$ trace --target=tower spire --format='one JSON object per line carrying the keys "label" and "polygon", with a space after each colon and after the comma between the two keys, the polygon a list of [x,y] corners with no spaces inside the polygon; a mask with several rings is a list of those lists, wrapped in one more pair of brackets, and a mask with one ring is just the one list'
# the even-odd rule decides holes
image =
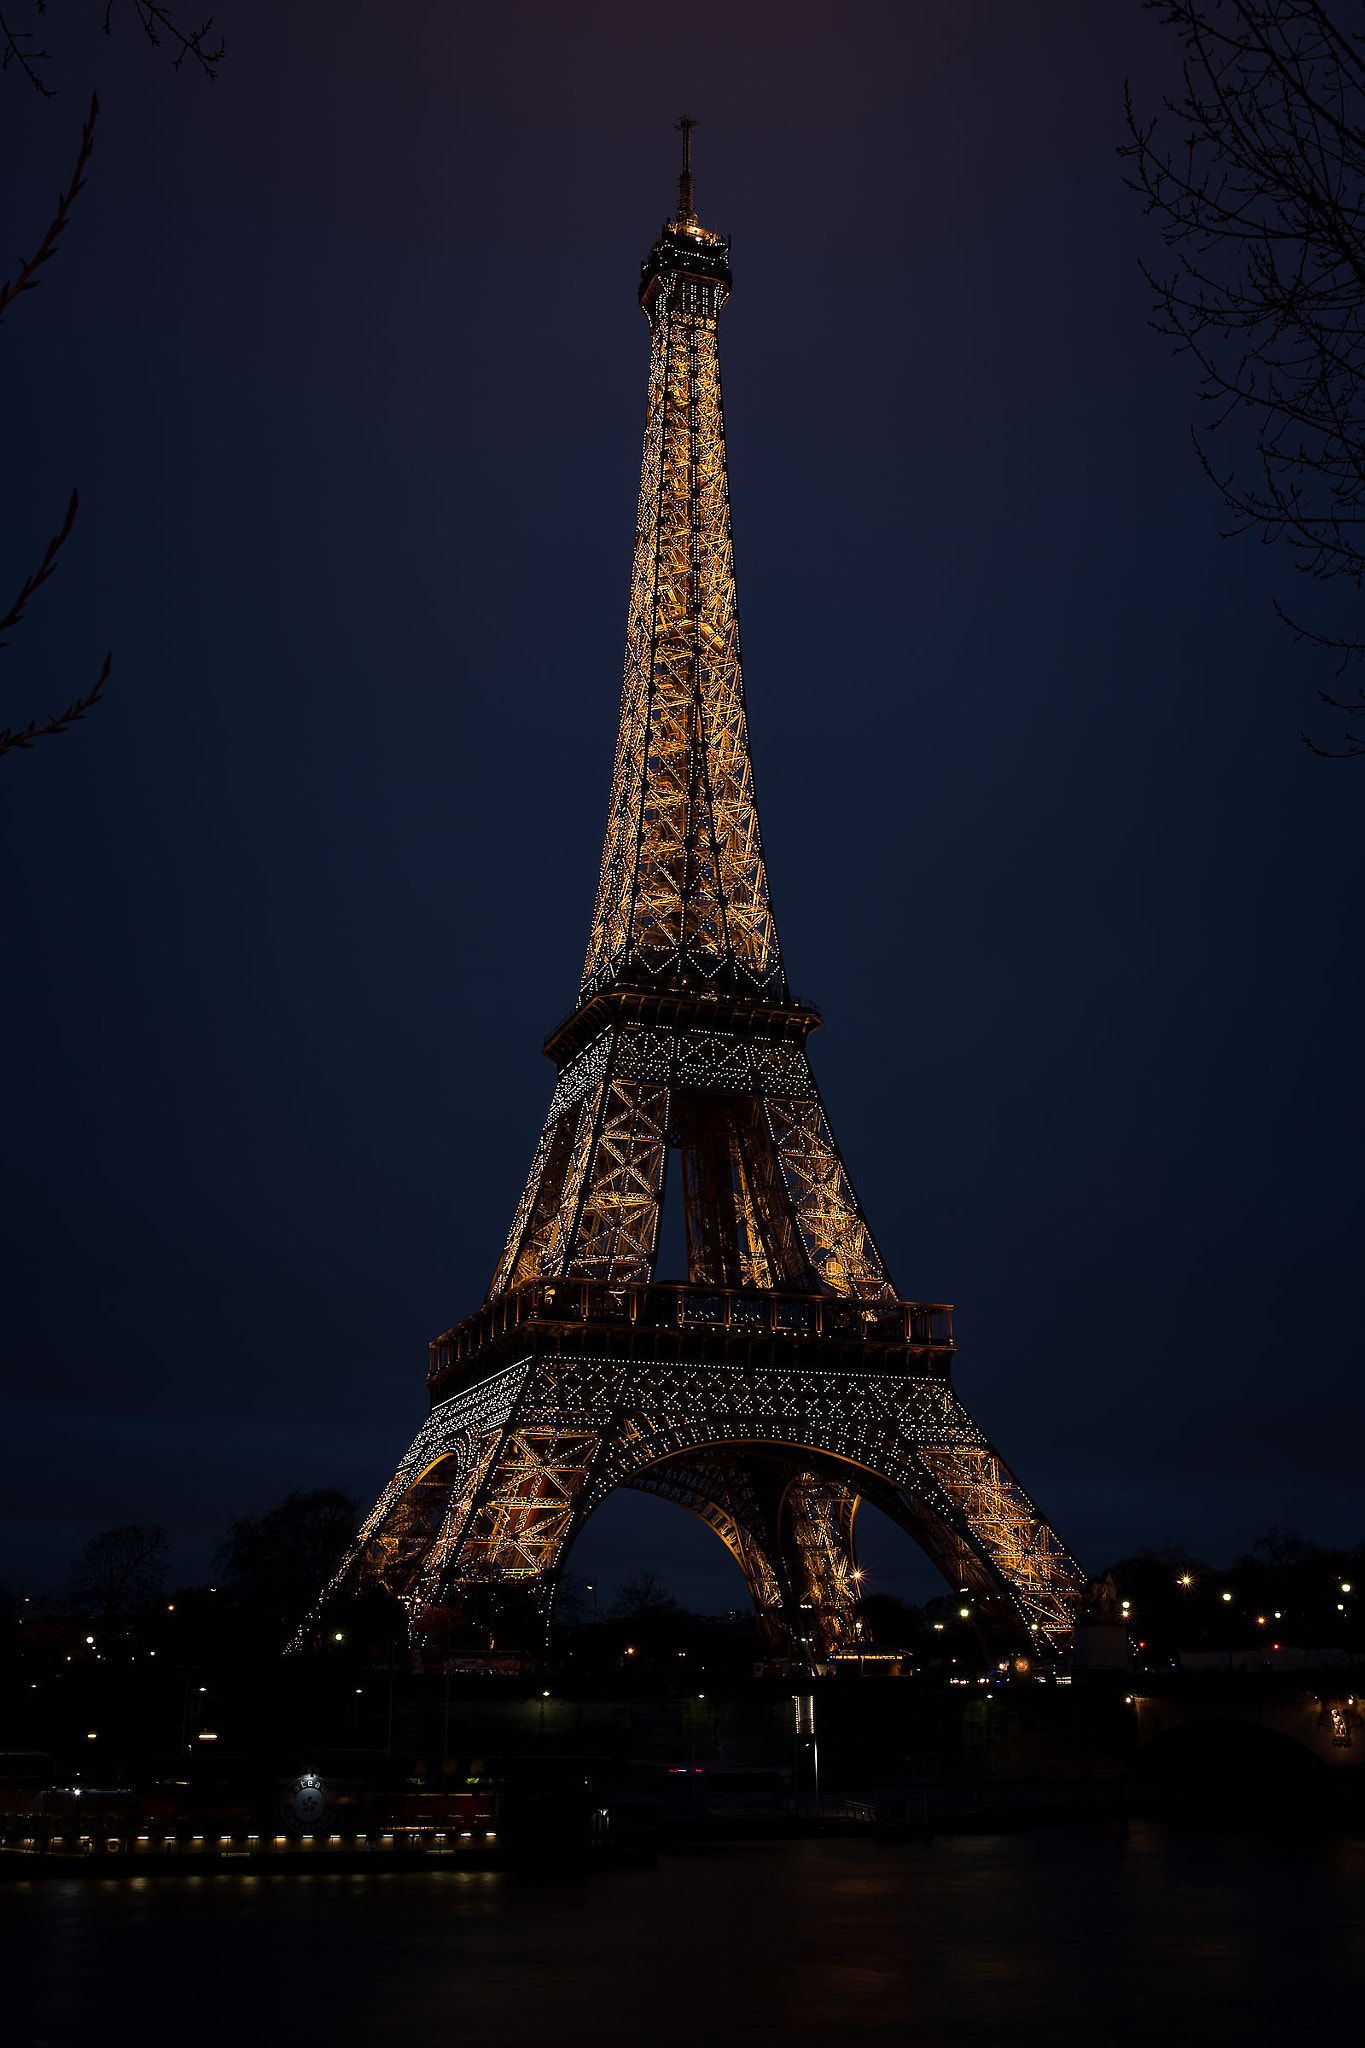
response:
{"label": "tower spire", "polygon": [[697,125],[694,119],[684,114],[679,118],[674,128],[682,133],[683,141],[682,169],[679,178],[679,222],[683,225],[694,225],[696,221],[693,198],[693,179],[690,161],[690,141],[692,129]]}
{"label": "tower spire", "polygon": [[[741,667],[716,325],[731,286],[727,243],[691,218],[669,220],[642,268],[640,302],[652,329],[651,365],[618,744],[599,885],[581,992],[585,1002],[615,983],[696,988],[786,1000],[786,983],[769,894],[753,781]],[[684,208],[691,208],[690,169],[684,169],[679,190]],[[678,123],[688,142],[691,118]]]}

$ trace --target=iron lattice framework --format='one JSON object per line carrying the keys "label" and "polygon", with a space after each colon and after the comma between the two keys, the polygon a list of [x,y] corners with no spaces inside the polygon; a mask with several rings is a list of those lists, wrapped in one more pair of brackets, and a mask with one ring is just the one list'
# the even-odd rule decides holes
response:
{"label": "iron lattice framework", "polygon": [[[768,1643],[829,1654],[857,1634],[856,1509],[867,1498],[911,1532],[1004,1641],[1063,1646],[1082,1592],[1083,1574],[953,1392],[951,1311],[899,1299],[844,1165],[806,1054],[819,1013],[791,999],[769,896],[748,742],[733,564],[716,326],[731,285],[728,244],[695,220],[685,124],[680,204],[641,270],[652,347],[622,706],[603,859],[579,1005],[545,1045],[559,1082],[484,1308],[432,1344],[430,1417],[363,1527],[338,1582],[379,1583],[403,1599],[417,1629],[455,1625],[477,1586],[521,1584],[547,1614],[562,1565],[585,1519],[615,1487],[631,1486],[675,1501],[708,1522],[742,1565]],[[670,1161],[676,1156],[686,1228],[688,1282],[656,1281],[660,1221]]]}

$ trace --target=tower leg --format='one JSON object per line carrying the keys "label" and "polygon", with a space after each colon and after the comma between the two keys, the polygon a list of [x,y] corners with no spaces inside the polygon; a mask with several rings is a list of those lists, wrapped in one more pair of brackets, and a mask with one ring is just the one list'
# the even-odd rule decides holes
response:
{"label": "tower leg", "polygon": [[795,1610],[795,1633],[815,1658],[852,1646],[857,1636],[858,1579],[852,1531],[859,1498],[850,1485],[803,1470],[790,1479],[783,1496],[781,1526],[783,1563]]}
{"label": "tower leg", "polygon": [[515,1612],[534,1607],[547,1619],[555,1582],[577,1522],[585,1487],[601,1445],[601,1430],[545,1412],[545,1402],[536,1405],[537,1363],[528,1360],[434,1411],[365,1525],[333,1585],[379,1585],[403,1601],[415,1629],[440,1619],[447,1628],[457,1623],[485,1633],[493,1628],[492,1587],[510,1588]]}

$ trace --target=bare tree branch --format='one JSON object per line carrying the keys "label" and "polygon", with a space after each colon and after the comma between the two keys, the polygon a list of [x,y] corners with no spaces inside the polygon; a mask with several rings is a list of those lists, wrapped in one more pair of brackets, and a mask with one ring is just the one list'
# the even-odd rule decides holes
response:
{"label": "bare tree branch", "polygon": [[[154,0],[127,0],[148,44],[158,49],[168,42],[175,51],[171,67],[178,71],[189,59],[211,81],[215,80],[226,49],[222,39],[213,40],[214,22],[212,15],[195,28],[182,28],[174,13]],[[50,50],[36,47],[34,29],[13,27],[9,14],[0,12],[0,73],[15,67],[42,97],[51,98],[55,93],[42,68],[54,62]],[[120,0],[105,0],[102,23],[103,35],[111,36],[115,19],[120,12]],[[48,0],[34,0],[34,10],[39,19],[48,13]]]}
{"label": "bare tree branch", "polygon": [[[8,71],[12,63],[42,97],[54,97],[55,89],[47,85],[37,66],[51,61],[51,52],[30,47],[33,42],[33,30],[13,30],[5,14],[0,14],[0,72]],[[40,14],[46,11],[41,3],[37,9]]]}
{"label": "bare tree branch", "polygon": [[71,1589],[73,1601],[109,1627],[129,1618],[155,1598],[162,1584],[169,1547],[166,1529],[160,1525],[126,1525],[100,1533],[84,1546],[73,1568]]}
{"label": "bare tree branch", "polygon": [[56,252],[58,240],[67,225],[74,200],[84,186],[84,173],[92,151],[94,129],[99,109],[98,97],[95,93],[82,132],[80,147],[71,184],[59,197],[57,209],[34,256],[24,261],[14,281],[7,280],[0,288],[0,320],[11,302],[23,293],[37,287],[42,282],[37,272]]}
{"label": "bare tree branch", "polygon": [[[15,280],[0,287],[0,319],[12,301],[41,282],[38,271],[52,257],[70,216],[71,204],[84,186],[84,172],[92,150],[99,98],[92,98],[71,183],[59,199],[57,211],[33,257],[24,262]],[[41,724],[32,720],[27,728],[0,730],[0,754],[30,747],[38,738],[57,735],[81,720],[100,699],[113,662],[109,654],[94,688],[86,696],[75,699],[63,712]],[[0,637],[10,632],[21,622],[29,601],[54,573],[60,552],[71,534],[79,506],[78,491],[73,488],[61,527],[48,544],[38,569],[26,578],[15,600],[0,620]],[[9,643],[0,638],[0,651]]]}
{"label": "bare tree branch", "polygon": [[[217,68],[226,53],[221,38],[213,48],[208,45],[215,24],[211,15],[198,27],[192,30],[183,30],[168,10],[148,0],[132,0],[134,10],[148,40],[153,47],[160,47],[164,36],[178,49],[171,68],[179,70],[187,58],[193,59],[211,81],[217,78]],[[103,28],[106,35],[111,34],[111,20],[118,0],[106,0]]]}
{"label": "bare tree branch", "polygon": [[[99,109],[98,95],[92,97],[71,182],[58,199],[57,210],[33,256],[22,261],[17,276],[0,287],[0,320],[13,301],[42,282],[41,269],[53,258],[85,180]],[[175,52],[172,69],[178,70],[190,59],[212,80],[225,53],[222,41],[212,41],[213,17],[194,28],[183,28],[172,12],[156,0],[128,0],[145,37],[155,49],[169,41]],[[14,66],[44,98],[54,95],[41,67],[52,63],[51,52],[36,46],[34,30],[15,26],[10,14],[0,10],[0,73]],[[0,730],[0,753],[30,748],[38,739],[63,733],[86,716],[101,697],[112,667],[112,654],[107,654],[95,687],[44,723]],[[0,651],[9,643],[2,637],[21,623],[30,599],[52,577],[61,551],[71,533],[78,508],[78,493],[73,489],[62,526],[49,542],[38,569],[26,578],[14,602],[0,620]],[[102,30],[110,35],[120,0],[104,0]],[[33,0],[38,18],[47,13],[47,0]]]}
{"label": "bare tree branch", "polygon": [[[1357,684],[1353,698],[1341,699],[1321,689],[1317,693],[1320,701],[1331,709],[1344,713],[1348,722],[1342,736],[1345,743],[1342,748],[1321,748],[1302,729],[1299,736],[1308,749],[1321,759],[1353,759],[1365,754],[1365,736],[1352,733],[1349,722],[1353,718],[1365,718],[1365,686]],[[1359,640],[1321,634],[1295,620],[1278,602],[1274,600],[1274,607],[1281,620],[1293,633],[1296,642],[1308,644],[1338,656],[1336,673],[1339,678],[1355,663],[1365,658],[1365,643]]]}
{"label": "bare tree branch", "polygon": [[1353,759],[1365,757],[1365,740],[1358,740],[1348,731],[1344,736],[1347,743],[1344,747],[1337,749],[1324,748],[1316,744],[1309,734],[1301,728],[1299,737],[1308,750],[1320,759],[1328,760]]}
{"label": "bare tree branch", "polygon": [[[1365,579],[1365,35],[1338,19],[1347,0],[1142,0],[1183,44],[1182,93],[1165,101],[1165,116],[1142,117],[1126,94],[1130,180],[1176,260],[1168,276],[1143,267],[1154,294],[1154,325],[1193,359],[1209,423],[1195,439],[1199,462],[1236,520],[1231,530],[1287,546],[1297,570],[1320,583],[1343,578],[1358,591]],[[1298,639],[1350,655],[1358,645],[1295,629]],[[1222,431],[1232,436],[1228,460],[1215,462],[1210,443]]]}
{"label": "bare tree branch", "polygon": [[32,721],[27,729],[19,730],[8,728],[0,729],[0,756],[12,749],[27,749],[36,739],[61,733],[84,717],[100,698],[112,667],[112,652],[106,655],[98,681],[86,697],[74,701],[65,711],[41,725]]}
{"label": "bare tree branch", "polygon": [[[60,531],[50,540],[38,570],[26,579],[17,597],[6,614],[0,620],[0,634],[8,632],[21,621],[26,605],[33,594],[53,574],[59,552],[71,533],[78,508],[78,491],[73,489]],[[9,643],[0,638],[0,650]]]}

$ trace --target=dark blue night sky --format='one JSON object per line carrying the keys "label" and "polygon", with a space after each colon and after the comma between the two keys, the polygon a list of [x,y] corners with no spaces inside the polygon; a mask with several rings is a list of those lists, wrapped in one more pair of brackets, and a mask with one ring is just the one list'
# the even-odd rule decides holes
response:
{"label": "dark blue night sky", "polygon": [[[106,703],[75,733],[0,764],[5,859],[4,1488],[0,1575],[33,1591],[62,1584],[77,1546],[112,1522],[164,1520],[179,1578],[203,1576],[223,1525],[298,1486],[380,1487],[421,1419],[427,1341],[483,1296],[551,1091],[539,1042],[576,994],[604,822],[617,705],[648,347],[634,280],[672,198],[678,111],[695,113],[698,212],[735,245],[722,345],[751,730],[774,896],[794,987],[826,1011],[812,1052],[851,1170],[903,1293],[956,1301],[961,1392],[1087,1565],[1172,1538],[1224,1557],[1276,1522],[1343,1544],[1362,1538],[1360,912],[1365,773],[1300,747],[1326,676],[1275,622],[1271,598],[1306,599],[1285,559],[1219,535],[1222,511],[1192,460],[1193,374],[1146,325],[1152,235],[1122,183],[1123,78],[1155,105],[1173,53],[1135,0],[922,0],[922,4],[505,5],[224,0],[228,58],[214,86],[75,13],[52,27],[61,96],[45,104],[3,77],[6,267],[37,239],[71,163],[90,85],[104,105],[89,185],[46,283],[6,317],[2,583],[18,585],[80,482],[78,534],[5,658],[3,720],[47,714],[116,659]],[[721,1546],[679,1511],[622,1496],[590,1525],[573,1563],[609,1578],[646,1564],[703,1608],[742,1596]],[[864,1542],[884,1588],[930,1590],[912,1550],[869,1516]]]}

